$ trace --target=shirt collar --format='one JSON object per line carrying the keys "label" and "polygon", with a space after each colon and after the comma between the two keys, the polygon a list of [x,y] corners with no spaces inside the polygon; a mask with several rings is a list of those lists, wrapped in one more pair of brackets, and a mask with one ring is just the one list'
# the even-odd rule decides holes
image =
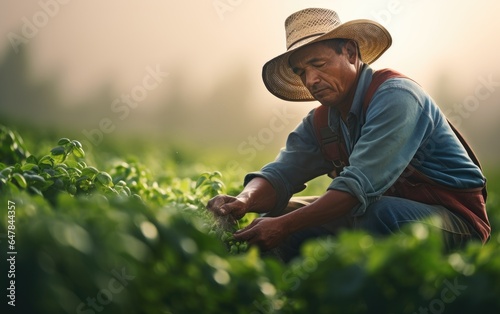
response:
{"label": "shirt collar", "polygon": [[[368,87],[371,82],[373,74],[373,70],[368,64],[364,64],[362,68],[358,83],[353,100],[348,116],[348,121],[353,119],[353,116],[358,122],[362,115],[363,105],[363,101]],[[340,113],[336,109],[330,108],[329,113],[329,124],[333,131],[339,130],[340,117]]]}

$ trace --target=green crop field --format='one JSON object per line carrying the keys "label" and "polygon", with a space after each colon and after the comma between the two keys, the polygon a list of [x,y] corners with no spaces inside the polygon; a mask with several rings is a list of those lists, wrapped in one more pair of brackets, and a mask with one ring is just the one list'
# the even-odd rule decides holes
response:
{"label": "green crop field", "polygon": [[[488,209],[493,230],[492,237],[486,245],[471,243],[463,251],[443,253],[440,237],[423,225],[409,226],[405,233],[381,239],[357,232],[346,232],[335,238],[314,240],[304,245],[301,257],[285,265],[272,258],[260,256],[258,249],[234,241],[230,232],[250,222],[255,216],[248,215],[235,225],[220,224],[205,210],[205,203],[218,193],[235,194],[240,190],[244,172],[219,156],[216,161],[208,152],[166,149],[153,141],[131,147],[104,143],[90,153],[77,139],[65,138],[65,134],[48,135],[32,133],[20,134],[5,127],[0,127],[0,230],[2,301],[9,313],[357,313],[497,313],[500,308],[500,212],[499,198],[500,170],[485,168],[489,188]],[[310,184],[306,193],[319,194],[325,189],[321,178]]]}

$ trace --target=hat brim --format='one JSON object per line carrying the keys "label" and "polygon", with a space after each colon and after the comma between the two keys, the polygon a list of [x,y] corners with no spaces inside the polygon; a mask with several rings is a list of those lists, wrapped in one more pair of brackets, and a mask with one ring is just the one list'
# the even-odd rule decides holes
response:
{"label": "hat brim", "polygon": [[294,74],[289,65],[289,56],[298,49],[307,45],[321,41],[338,38],[352,39],[356,41],[360,50],[362,60],[364,63],[371,64],[381,56],[392,44],[392,39],[390,34],[383,26],[376,22],[369,20],[361,19],[347,22],[340,25],[331,31],[320,36],[311,38],[302,42],[300,46],[291,49],[267,62],[263,67],[262,75],[265,86],[272,94],[281,99],[289,101],[311,101],[315,100],[298,76]]}

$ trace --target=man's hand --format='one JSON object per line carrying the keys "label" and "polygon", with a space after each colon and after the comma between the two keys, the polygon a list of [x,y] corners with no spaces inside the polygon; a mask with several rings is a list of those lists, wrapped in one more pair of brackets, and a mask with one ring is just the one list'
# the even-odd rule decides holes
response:
{"label": "man's hand", "polygon": [[237,241],[247,241],[251,245],[257,245],[264,251],[277,247],[288,235],[285,228],[282,227],[281,220],[279,217],[270,217],[266,218],[257,218],[248,226],[234,233],[234,236]]}
{"label": "man's hand", "polygon": [[[212,212],[215,216],[225,216],[234,220],[239,220],[248,212],[265,213],[274,208],[276,204],[276,192],[273,187],[266,179],[259,177],[255,177],[247,184],[242,192],[236,197],[225,195],[220,195],[213,198],[207,203],[207,209]],[[258,218],[245,228],[236,233],[235,236],[240,240],[249,240],[249,243],[257,245],[266,250],[276,246],[283,240],[286,235],[276,223],[272,223],[273,221],[277,222],[278,218]]]}
{"label": "man's hand", "polygon": [[242,218],[246,214],[248,207],[246,199],[227,195],[218,195],[210,200],[207,205],[207,209],[217,216],[225,216],[230,215],[234,220],[238,220]]}
{"label": "man's hand", "polygon": [[276,192],[270,183],[266,180],[257,176],[249,182],[241,193],[235,197],[226,195],[220,195],[213,198],[207,203],[207,209],[217,216],[224,216],[231,215],[236,220],[240,219],[248,212],[265,213],[274,207],[276,202]]}

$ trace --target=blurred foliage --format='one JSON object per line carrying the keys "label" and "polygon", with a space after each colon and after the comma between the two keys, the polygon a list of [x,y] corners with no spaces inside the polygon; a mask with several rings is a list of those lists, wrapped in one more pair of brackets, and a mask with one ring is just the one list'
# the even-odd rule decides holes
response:
{"label": "blurred foliage", "polygon": [[17,132],[11,130],[4,126],[0,125],[0,163],[11,164],[19,162],[27,158],[27,152],[23,141]]}
{"label": "blurred foliage", "polygon": [[[66,138],[51,143],[29,138],[26,143],[43,143],[30,155],[18,133],[1,127],[0,202],[6,211],[8,201],[15,202],[16,296],[16,312],[22,313],[316,313],[497,313],[500,308],[500,237],[496,232],[500,224],[497,188],[500,177],[491,173],[488,207],[494,232],[488,244],[471,243],[464,251],[444,253],[440,237],[424,225],[412,225],[404,233],[381,239],[360,232],[345,232],[338,237],[314,240],[305,244],[300,257],[285,265],[269,257],[262,257],[256,248],[232,250],[232,240],[227,232],[239,226],[231,225],[222,227],[205,209],[204,205],[212,197],[220,193],[235,194],[241,187],[241,172],[223,169],[219,172],[202,165],[186,161],[172,162],[167,154],[160,166],[149,162],[153,150],[144,149],[138,156],[121,158],[123,151],[107,148],[106,158],[88,154],[77,141]],[[0,217],[0,234],[7,234],[8,218],[5,214]],[[1,238],[2,260],[6,259],[7,241]],[[253,217],[245,216],[239,227],[249,222]],[[99,165],[91,165],[90,160],[99,160]],[[2,265],[2,273],[7,274],[7,268]],[[323,188],[312,186],[315,191]]]}

